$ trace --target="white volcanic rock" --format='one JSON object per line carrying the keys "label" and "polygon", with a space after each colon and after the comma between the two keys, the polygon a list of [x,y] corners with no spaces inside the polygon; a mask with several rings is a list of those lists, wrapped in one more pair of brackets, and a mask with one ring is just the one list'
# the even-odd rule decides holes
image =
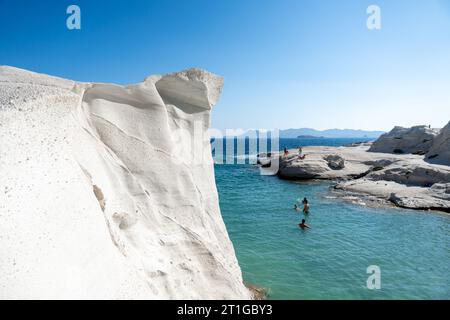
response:
{"label": "white volcanic rock", "polygon": [[298,156],[290,156],[286,157],[280,157],[280,164],[278,172],[279,176],[286,179],[298,179],[302,180],[313,179],[320,179],[325,174],[331,170],[328,165],[328,163],[322,158],[320,157],[312,159],[310,156],[307,160],[298,161]]}
{"label": "white volcanic rock", "polygon": [[390,165],[382,169],[371,172],[365,177],[376,181],[380,180],[389,181],[394,181],[398,183],[410,186],[431,187],[433,184],[441,182],[450,182],[450,167],[433,165],[427,163],[423,161],[415,161],[399,160],[394,165]]}
{"label": "white volcanic rock", "polygon": [[327,161],[328,166],[332,169],[335,170],[340,170],[344,168],[345,166],[345,159],[338,155],[329,155],[323,158],[325,159],[323,160]]}
{"label": "white volcanic rock", "polygon": [[195,68],[180,72],[166,75],[156,81],[152,80],[153,77],[146,78],[146,82],[154,82],[158,91],[163,99],[167,100],[171,100],[177,103],[177,105],[181,104],[185,109],[190,107],[211,109],[217,102],[221,93],[223,85],[223,78],[217,76]]}
{"label": "white volcanic rock", "polygon": [[304,147],[305,160],[294,154],[286,156],[274,155],[281,158],[278,174],[281,178],[300,180],[317,179],[334,180],[338,181],[336,189],[361,195],[370,196],[390,202],[398,206],[413,209],[434,209],[450,212],[450,196],[449,192],[450,180],[450,167],[445,165],[438,165],[425,162],[423,156],[408,154],[397,154],[368,152],[369,146],[361,145],[352,147]]}
{"label": "white volcanic rock", "polygon": [[399,207],[411,209],[420,209],[425,210],[430,209],[450,212],[450,184],[442,184],[438,183],[429,188],[413,186],[409,186],[391,181],[373,181],[368,178],[360,179],[342,182],[338,183],[335,187],[336,189],[359,194],[369,195],[390,202]]}
{"label": "white volcanic rock", "polygon": [[[372,167],[379,166],[386,162],[390,163],[400,160],[398,155],[370,153],[367,152],[369,146],[361,145],[354,147],[326,147],[316,146],[303,148],[304,154],[306,155],[304,159],[300,159],[297,155],[293,154],[286,157],[280,157],[280,164],[278,174],[281,178],[290,179],[351,179],[366,174]],[[409,155],[401,155],[400,157],[412,157]]]}
{"label": "white volcanic rock", "polygon": [[240,269],[219,210],[209,139],[205,133],[210,121],[210,110],[220,95],[223,79],[202,70],[190,70],[165,76],[154,76],[137,85],[123,86],[108,84],[83,84],[9,67],[0,67],[0,281],[0,299],[46,298],[151,299],[247,299],[251,296],[243,284]]}
{"label": "white volcanic rock", "polygon": [[434,137],[438,134],[438,130],[432,129],[426,126],[417,126],[410,128],[405,128],[397,126],[389,132],[384,134],[373,143],[369,151],[374,152],[388,153],[405,154],[411,153],[414,154],[421,154],[423,155],[427,153],[431,147]]}
{"label": "white volcanic rock", "polygon": [[440,164],[450,165],[450,121],[440,132],[433,140],[433,144],[427,154],[426,157],[429,162]]}

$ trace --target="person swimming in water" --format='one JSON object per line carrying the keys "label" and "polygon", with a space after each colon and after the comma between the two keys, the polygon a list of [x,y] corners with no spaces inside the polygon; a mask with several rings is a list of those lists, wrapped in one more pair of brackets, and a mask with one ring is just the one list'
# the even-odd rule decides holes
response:
{"label": "person swimming in water", "polygon": [[302,202],[303,206],[303,213],[308,214],[310,209],[310,206],[308,201],[305,197]]}
{"label": "person swimming in water", "polygon": [[296,211],[300,211],[300,209],[297,204],[294,204],[294,208]]}
{"label": "person swimming in water", "polygon": [[300,222],[299,226],[302,230],[309,229],[310,229],[310,225],[309,227],[305,222],[306,222],[305,219],[302,219],[301,224]]}

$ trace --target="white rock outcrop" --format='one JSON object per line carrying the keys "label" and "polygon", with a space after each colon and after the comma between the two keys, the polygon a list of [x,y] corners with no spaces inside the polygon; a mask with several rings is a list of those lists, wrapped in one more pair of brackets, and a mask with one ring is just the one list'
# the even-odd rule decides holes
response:
{"label": "white rock outcrop", "polygon": [[338,155],[334,155],[330,154],[332,155],[328,155],[323,159],[328,162],[327,163],[329,167],[330,168],[334,170],[340,170],[344,168],[345,168],[345,159]]}
{"label": "white rock outcrop", "polygon": [[377,139],[370,148],[369,151],[374,152],[388,153],[405,154],[411,153],[412,154],[419,154],[423,155],[428,152],[432,145],[434,137],[438,134],[438,130],[433,129],[426,126],[416,126],[409,128],[405,128],[397,126],[389,132],[384,134]]}
{"label": "white rock outcrop", "polygon": [[344,147],[304,147],[303,151],[305,155],[304,159],[295,154],[295,150],[288,156],[277,154],[272,156],[279,158],[279,167],[278,174],[280,178],[298,180],[319,179],[336,181],[335,190],[343,191],[347,194],[361,195],[365,197],[370,196],[372,200],[388,202],[400,207],[415,209],[431,209],[450,212],[450,166],[433,164],[424,161],[424,155],[382,153],[368,152],[369,146],[363,144],[358,146]]}
{"label": "white rock outcrop", "polygon": [[426,156],[427,161],[439,164],[450,165],[450,121],[440,132],[434,139],[431,147]]}
{"label": "white rock outcrop", "polygon": [[207,129],[209,125],[211,107],[217,102],[223,83],[222,78],[201,70],[193,69],[164,76],[149,77],[143,83],[127,86],[75,82],[8,67],[0,68],[0,298],[77,299],[246,299],[251,297],[243,283],[240,268],[220,213]]}

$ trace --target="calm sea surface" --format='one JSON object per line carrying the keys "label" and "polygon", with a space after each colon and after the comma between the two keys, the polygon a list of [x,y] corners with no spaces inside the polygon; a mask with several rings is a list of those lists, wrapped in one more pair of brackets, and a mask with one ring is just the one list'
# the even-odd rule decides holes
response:
{"label": "calm sea surface", "polygon": [[[276,177],[260,175],[257,168],[249,164],[215,165],[215,172],[222,214],[235,249],[246,282],[259,285],[267,288],[271,299],[450,299],[450,216],[445,214],[389,208],[374,209],[332,198],[328,192],[330,184],[322,182],[302,183],[281,180]],[[362,139],[282,139],[279,146],[293,148],[299,145],[340,145]],[[300,230],[297,225],[304,215],[293,210],[293,203],[307,196],[311,203],[311,213],[305,218],[312,229],[304,231]],[[381,290],[368,290],[366,283],[368,276],[366,269],[372,265],[380,266],[381,274]]]}

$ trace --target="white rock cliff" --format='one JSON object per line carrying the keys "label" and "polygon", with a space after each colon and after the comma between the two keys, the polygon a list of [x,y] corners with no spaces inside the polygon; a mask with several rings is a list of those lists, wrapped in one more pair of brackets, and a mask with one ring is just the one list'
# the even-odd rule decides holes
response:
{"label": "white rock cliff", "polygon": [[442,164],[450,166],[450,121],[445,127],[441,129],[440,133],[433,139],[432,145],[426,156],[427,161],[438,164]]}
{"label": "white rock cliff", "polygon": [[108,84],[78,83],[9,67],[0,68],[0,298],[30,298],[167,299],[248,299],[250,294],[243,284],[240,268],[220,213],[207,131],[211,107],[217,102],[223,83],[222,78],[201,70],[193,69],[164,76],[149,77],[143,83],[127,86]]}
{"label": "white rock cliff", "polygon": [[438,130],[430,128],[426,126],[416,126],[409,128],[405,128],[397,126],[389,132],[382,135],[374,142],[369,151],[374,152],[388,153],[405,154],[409,153],[416,154],[426,154],[431,147],[434,137],[438,134]]}
{"label": "white rock cliff", "polygon": [[369,146],[364,144],[359,146],[339,147],[304,147],[303,151],[306,156],[303,160],[299,158],[295,150],[291,150],[291,155],[283,156],[276,154],[272,157],[280,157],[278,175],[283,179],[303,180],[318,179],[335,181],[334,191],[344,191],[343,196],[361,196],[371,202],[387,202],[403,208],[426,210],[430,209],[450,212],[450,166],[428,163],[423,155],[368,152]]}

